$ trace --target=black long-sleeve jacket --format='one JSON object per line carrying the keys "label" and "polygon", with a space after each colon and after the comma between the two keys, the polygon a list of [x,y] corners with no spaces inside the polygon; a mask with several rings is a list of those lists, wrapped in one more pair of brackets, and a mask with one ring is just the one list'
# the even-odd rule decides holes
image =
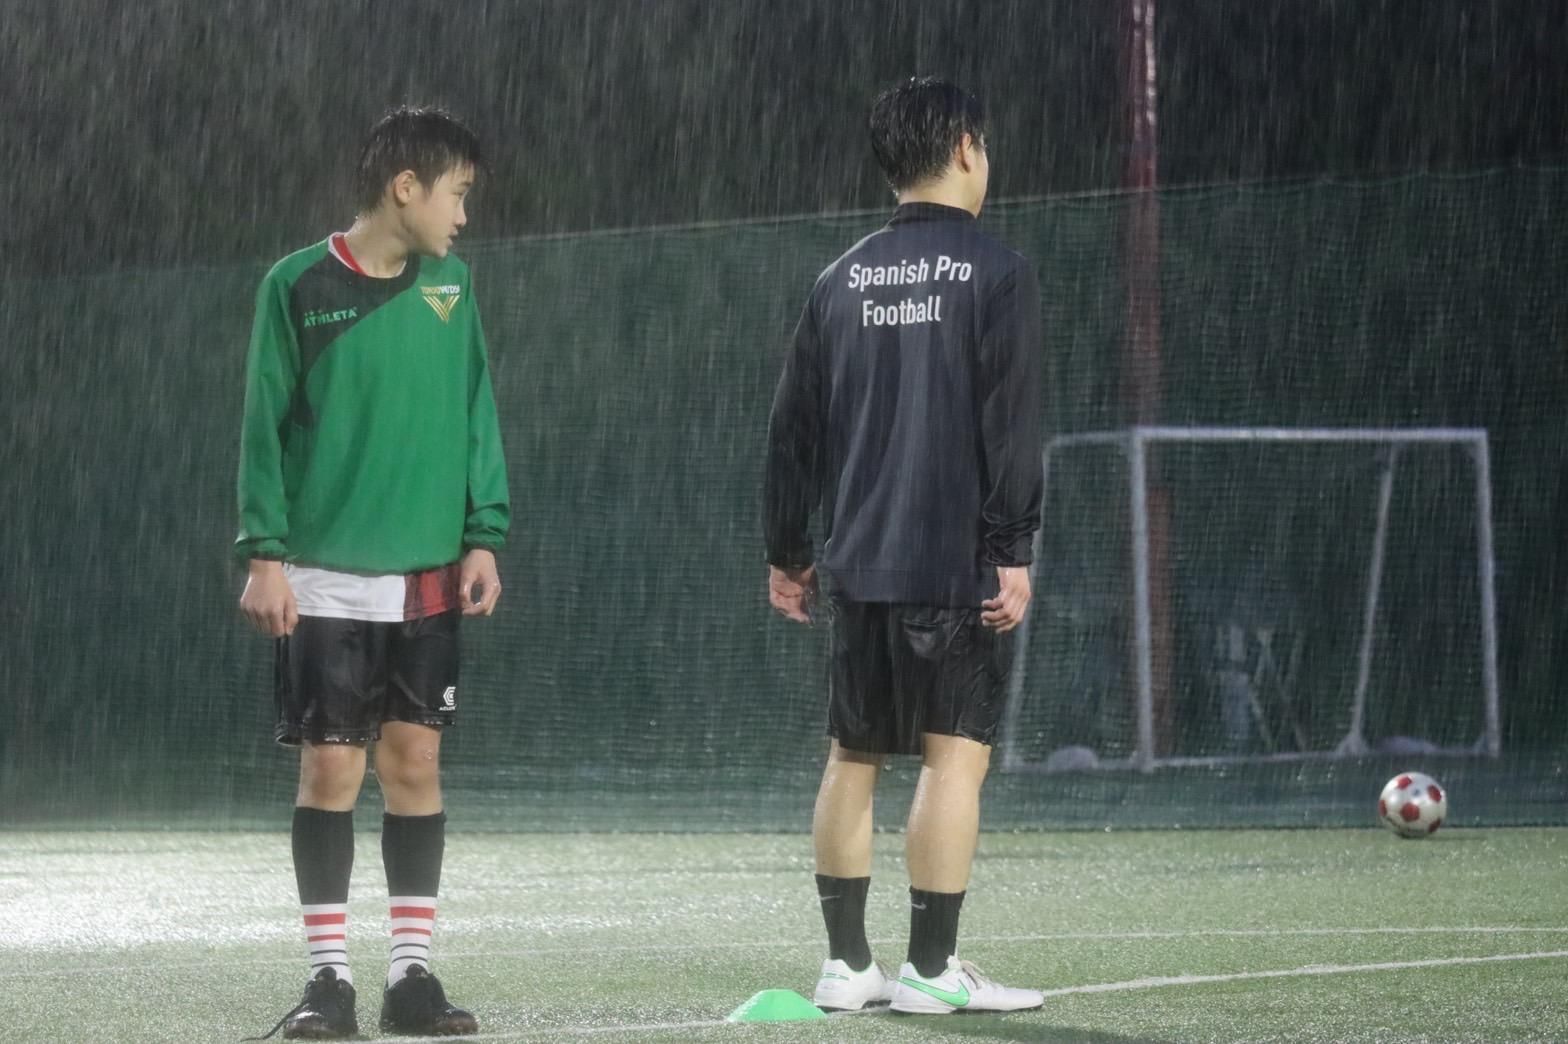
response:
{"label": "black long-sleeve jacket", "polygon": [[814,561],[808,519],[820,503],[827,537],[822,564],[838,593],[854,601],[976,606],[999,589],[995,566],[1028,565],[1042,497],[1042,359],[1039,286],[1030,262],[984,234],[967,210],[915,202],[899,206],[890,223],[857,244],[821,274],[800,317],[771,409],[764,509],[769,563],[794,569]]}

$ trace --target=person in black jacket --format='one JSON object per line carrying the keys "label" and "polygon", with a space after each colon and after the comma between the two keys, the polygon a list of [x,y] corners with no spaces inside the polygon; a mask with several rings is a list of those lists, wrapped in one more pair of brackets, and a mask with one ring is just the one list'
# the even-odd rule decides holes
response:
{"label": "person in black jacket", "polygon": [[[892,220],[830,265],[817,280],[800,318],[771,409],[765,493],[765,519],[771,605],[799,623],[813,620],[819,587],[809,517],[821,508],[832,649],[828,727],[832,742],[813,817],[817,880],[830,946],[814,999],[823,1008],[851,1011],[888,1000],[895,1011],[925,1013],[1038,1008],[1041,992],[1001,986],[956,957],[957,926],[978,835],[979,796],[1001,715],[1015,629],[1029,604],[1032,539],[1040,523],[1042,362],[1039,285],[1030,262],[978,230],[977,221],[989,173],[982,109],[974,97],[951,83],[922,77],[899,84],[876,99],[869,120],[873,153],[899,199]],[[909,957],[894,981],[872,960],[863,925],[871,858],[872,798],[880,767],[889,754],[920,754],[923,765],[905,836],[911,900]]]}

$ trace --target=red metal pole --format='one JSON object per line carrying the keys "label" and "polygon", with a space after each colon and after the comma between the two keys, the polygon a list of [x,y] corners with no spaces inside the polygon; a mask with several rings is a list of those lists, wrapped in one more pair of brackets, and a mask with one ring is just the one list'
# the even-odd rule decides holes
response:
{"label": "red metal pole", "polygon": [[[1158,194],[1158,101],[1156,67],[1155,0],[1129,0],[1124,63],[1128,126],[1128,145],[1123,185],[1129,192],[1125,271],[1128,295],[1121,385],[1129,425],[1158,424],[1161,411],[1161,372],[1160,211]],[[1174,716],[1170,697],[1173,643],[1169,557],[1171,503],[1157,468],[1151,470],[1148,492],[1152,689],[1156,755],[1169,753]]]}

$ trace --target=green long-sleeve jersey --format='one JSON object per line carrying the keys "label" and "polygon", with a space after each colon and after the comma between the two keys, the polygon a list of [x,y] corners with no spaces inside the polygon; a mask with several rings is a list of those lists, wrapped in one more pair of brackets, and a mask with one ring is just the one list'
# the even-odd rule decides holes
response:
{"label": "green long-sleeve jersey", "polygon": [[347,572],[379,574],[406,573],[454,562],[466,548],[498,549],[505,541],[510,516],[507,481],[483,334],[466,265],[457,259],[412,256],[401,275],[385,280],[356,273],[332,254],[325,241],[283,258],[261,282],[249,352],[238,483],[239,531],[234,550],[242,558],[276,559]]}

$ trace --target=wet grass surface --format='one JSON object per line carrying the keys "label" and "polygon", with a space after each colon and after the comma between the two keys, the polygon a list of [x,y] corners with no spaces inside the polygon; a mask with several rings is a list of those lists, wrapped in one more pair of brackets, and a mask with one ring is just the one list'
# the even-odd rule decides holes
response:
{"label": "wet grass surface", "polygon": [[[786,987],[809,995],[824,948],[811,880],[810,841],[801,835],[451,834],[433,962],[453,998],[479,1014],[483,1040],[813,1041],[1562,1041],[1568,1030],[1568,829],[1457,830],[1409,843],[1378,830],[1017,833],[984,836],[961,926],[961,952],[1001,980],[1048,991],[1044,1009],[1004,1016],[899,1017],[879,1012],[790,1024],[732,1025],[723,1018],[758,989]],[[9,1041],[228,1041],[263,1032],[297,1000],[306,964],[284,833],[8,832],[0,845],[0,916],[9,927],[0,943],[0,1038]],[[386,952],[386,914],[377,836],[360,834],[349,933],[363,1038],[374,1037]],[[899,836],[880,834],[867,924],[878,959],[901,962],[908,922]]]}

